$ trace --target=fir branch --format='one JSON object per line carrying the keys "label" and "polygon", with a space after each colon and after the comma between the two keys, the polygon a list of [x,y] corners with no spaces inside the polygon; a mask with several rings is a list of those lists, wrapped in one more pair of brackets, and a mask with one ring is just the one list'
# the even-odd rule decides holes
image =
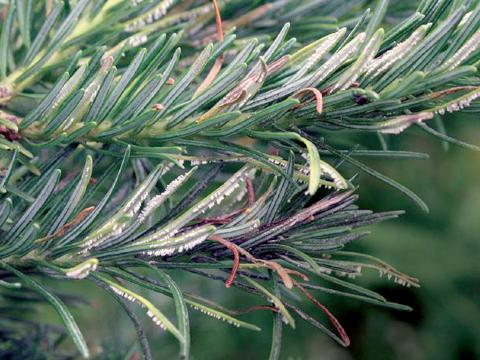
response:
{"label": "fir branch", "polygon": [[[184,292],[167,273],[170,268],[221,281],[273,306],[254,306],[251,310],[268,309],[275,319],[270,358],[279,358],[283,319],[294,328],[294,315],[314,325],[345,347],[350,343],[345,330],[310,290],[317,290],[401,310],[408,309],[348,280],[360,275],[364,269],[373,269],[405,286],[418,286],[417,281],[372,256],[342,250],[365,234],[359,228],[399,216],[401,212],[376,213],[356,208],[355,185],[338,168],[342,162],[355,166],[403,192],[425,210],[429,207],[411,190],[360,162],[356,157],[425,158],[423,154],[366,148],[350,141],[349,132],[400,135],[414,125],[443,140],[474,149],[479,148],[432,129],[427,122],[448,112],[479,109],[480,83],[478,74],[480,37],[480,4],[476,1],[422,1],[418,6],[380,0],[372,10],[360,9],[364,2],[335,0],[327,3],[290,0],[259,5],[245,0],[184,2],[168,0],[83,0],[71,2],[1,2],[0,65],[0,261],[0,293],[35,290],[54,306],[83,356],[88,356],[87,345],[62,299],[40,283],[45,278],[92,282],[115,293],[123,307],[127,300],[146,308],[148,316],[177,339],[182,357],[189,357],[189,321],[186,306],[236,326],[258,331],[257,327],[234,317],[240,315],[198,295]],[[174,299],[177,323],[129,285],[151,290]],[[336,333],[291,303],[287,294],[301,294],[324,312]],[[126,311],[134,323],[146,358],[152,357],[139,322],[126,305]],[[314,284],[316,278],[343,290]],[[143,276],[139,268],[154,274]]]}

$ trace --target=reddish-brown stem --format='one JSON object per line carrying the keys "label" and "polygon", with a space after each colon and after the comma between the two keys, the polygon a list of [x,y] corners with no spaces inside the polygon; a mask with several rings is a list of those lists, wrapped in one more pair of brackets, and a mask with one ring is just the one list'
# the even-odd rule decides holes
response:
{"label": "reddish-brown stem", "polygon": [[285,286],[290,290],[296,282],[291,278],[290,274],[298,276],[304,281],[308,281],[308,277],[301,273],[295,270],[285,268],[275,261],[260,259],[256,258],[246,250],[235,244],[224,239],[217,235],[213,235],[209,238],[218,242],[230,250],[234,256],[234,264],[230,275],[226,282],[226,286],[227,288],[231,286],[234,280],[240,264],[239,256],[242,255],[248,260],[256,264],[260,264],[276,272],[279,276]]}
{"label": "reddish-brown stem", "polygon": [[255,202],[255,194],[253,185],[252,181],[249,177],[245,177],[245,180],[248,197],[248,206],[251,207]]}
{"label": "reddish-brown stem", "polygon": [[217,31],[217,35],[218,41],[223,41],[224,39],[223,27],[222,22],[221,16],[217,1],[216,0],[212,0],[215,13],[216,23]]}
{"label": "reddish-brown stem", "polygon": [[[214,64],[207,75],[203,82],[199,86],[195,93],[198,94],[202,92],[213,82],[220,71],[223,64],[224,59],[223,54],[216,59]],[[217,33],[217,40],[220,42],[224,40],[224,35],[223,30],[222,21],[219,8],[216,0],[213,0],[213,5],[215,13]]]}
{"label": "reddish-brown stem", "polygon": [[322,93],[317,89],[312,87],[308,87],[300,90],[293,95],[293,97],[297,97],[301,98],[306,92],[312,92],[315,97],[316,101],[316,110],[318,114],[321,114],[323,110],[323,98]]}
{"label": "reddish-brown stem", "polygon": [[300,289],[303,294],[315,305],[323,311],[328,318],[331,323],[336,329],[344,346],[350,346],[350,340],[345,330],[336,317],[321,303],[307,290],[300,284],[294,280],[295,286]]}
{"label": "reddish-brown stem", "polygon": [[309,278],[304,274],[298,271],[290,269],[287,268],[286,270],[288,274],[293,275],[295,275],[299,277],[304,281],[309,281]]}
{"label": "reddish-brown stem", "polygon": [[456,87],[455,87],[431,93],[430,96],[430,98],[434,99],[440,97],[448,95],[455,93],[459,91],[470,90],[475,90],[480,88],[476,86],[458,86]]}
{"label": "reddish-brown stem", "polygon": [[228,241],[217,235],[212,235],[210,238],[213,240],[218,242],[227,248],[231,251],[234,257],[232,269],[230,274],[225,283],[226,288],[230,288],[234,281],[240,264],[240,255],[237,247],[232,243]]}

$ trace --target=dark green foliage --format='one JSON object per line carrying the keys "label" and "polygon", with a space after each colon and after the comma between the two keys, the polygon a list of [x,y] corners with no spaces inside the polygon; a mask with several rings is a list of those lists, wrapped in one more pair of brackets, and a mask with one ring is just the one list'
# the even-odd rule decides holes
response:
{"label": "dark green foliage", "polygon": [[[259,330],[257,326],[238,319],[235,311],[183,290],[168,273],[170,269],[182,269],[238,288],[258,299],[258,305],[273,310],[274,328],[270,359],[279,358],[283,323],[294,328],[296,319],[304,319],[346,347],[350,340],[334,316],[311,292],[327,292],[399,310],[410,310],[348,280],[371,268],[405,286],[417,286],[417,281],[370,255],[343,250],[366,233],[362,227],[399,216],[401,211],[377,213],[357,208],[354,181],[337,170],[344,161],[403,192],[427,212],[428,207],[413,191],[359,161],[356,157],[425,158],[425,154],[387,149],[388,139],[415,124],[445,141],[477,149],[425,124],[429,119],[467,107],[474,112],[480,92],[477,66],[480,59],[480,2],[425,0],[420,5],[365,1],[284,1],[263,4],[244,0],[220,2],[225,36],[217,41],[212,2],[101,0],[81,0],[68,2],[0,1],[2,24],[0,40],[0,248],[0,307],[15,309],[10,294],[36,293],[55,308],[81,355],[89,357],[89,349],[67,305],[53,288],[42,285],[43,278],[91,281],[118,299],[134,324],[146,359],[151,356],[140,322],[130,308],[131,302],[144,308],[149,317],[178,340],[181,359],[190,357],[189,311],[193,309],[243,328]],[[0,349],[5,355],[34,350],[38,344],[3,316]],[[178,316],[172,321],[140,289],[147,289],[172,298]],[[324,312],[330,324],[324,324],[302,311],[300,298],[309,300]],[[364,148],[361,133],[378,133],[383,150]],[[21,314],[12,313],[14,318],[27,323]],[[45,353],[56,350],[55,342]]]}

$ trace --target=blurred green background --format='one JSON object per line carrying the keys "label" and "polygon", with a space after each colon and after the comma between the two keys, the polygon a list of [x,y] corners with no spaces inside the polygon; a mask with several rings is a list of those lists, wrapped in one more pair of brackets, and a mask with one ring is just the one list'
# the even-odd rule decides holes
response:
{"label": "blurred green background", "polygon": [[[430,160],[369,160],[368,164],[415,190],[431,206],[431,214],[424,214],[399,192],[365,174],[360,174],[360,207],[376,210],[406,209],[406,214],[399,219],[370,227],[371,235],[349,246],[381,258],[401,270],[420,279],[421,288],[402,287],[374,273],[363,275],[357,282],[379,292],[390,300],[412,306],[414,312],[402,312],[385,309],[348,299],[317,293],[318,297],[339,319],[351,337],[352,343],[348,349],[344,349],[307,323],[299,322],[296,330],[285,329],[282,358],[294,360],[306,359],[437,359],[480,359],[480,153],[452,145],[447,152],[441,142],[417,129],[410,129],[406,134],[392,140],[391,149],[415,150],[430,153]],[[267,359],[270,347],[271,313],[259,311],[242,317],[259,325],[264,331],[257,333],[247,330],[240,330],[196,312],[191,312],[193,359],[243,359]],[[102,358],[118,359],[109,349],[128,353],[136,340],[134,330],[123,311],[104,294],[92,287],[78,289],[68,286],[65,290],[88,294],[96,311],[90,311],[87,306],[81,306],[75,311],[91,346],[103,352]],[[213,283],[197,276],[176,274],[184,289],[193,290],[231,308],[246,308],[250,303],[250,299],[235,289],[225,290],[223,283]],[[476,116],[462,115],[447,117],[445,122],[449,135],[473,143],[478,143]],[[144,321],[151,344],[155,359],[176,358],[177,346],[175,341],[148,321]],[[171,301],[159,295],[149,294],[162,309],[174,311]],[[305,309],[310,314],[322,320],[322,313],[305,301]],[[371,146],[379,146],[372,135]],[[353,169],[345,168],[341,170],[354,174]],[[144,320],[144,315],[139,311],[139,317]]]}

